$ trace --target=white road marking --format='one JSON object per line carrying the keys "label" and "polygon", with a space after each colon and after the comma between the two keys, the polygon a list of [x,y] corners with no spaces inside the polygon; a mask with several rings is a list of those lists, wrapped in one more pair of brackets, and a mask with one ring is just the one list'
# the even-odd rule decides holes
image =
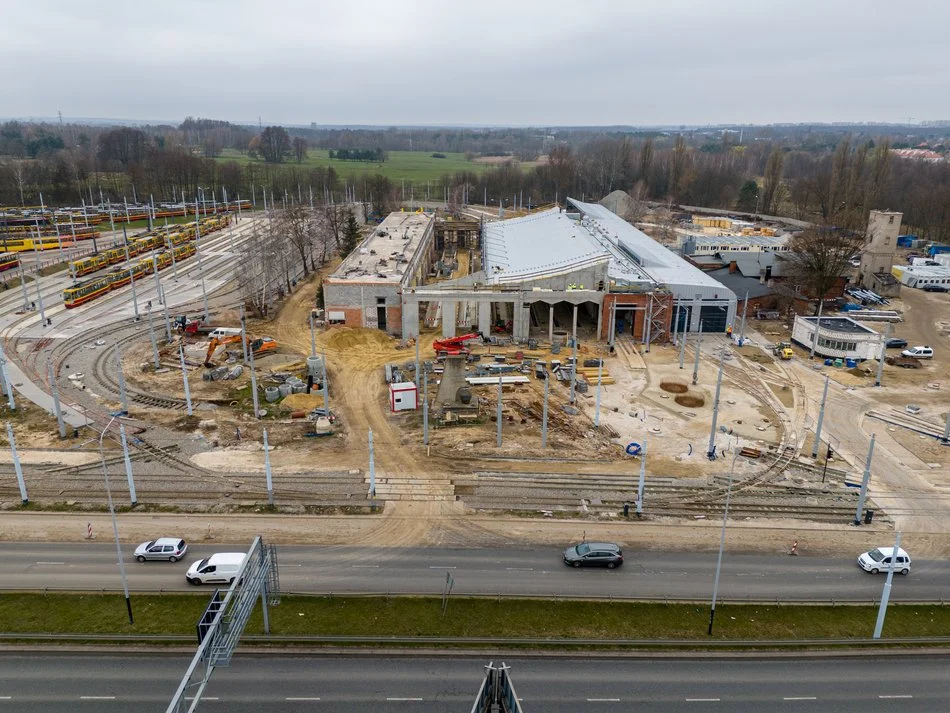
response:
{"label": "white road marking", "polygon": [[318,697],[286,697],[285,700],[288,701],[319,701],[322,699]]}
{"label": "white road marking", "polygon": [[741,577],[764,577],[765,575],[761,573],[738,573],[734,576]]}
{"label": "white road marking", "polygon": [[914,697],[911,695],[878,695],[879,699],[910,699]]}
{"label": "white road marking", "polygon": [[115,696],[80,696],[80,700],[115,700]]}
{"label": "white road marking", "polygon": [[719,702],[721,698],[685,698],[686,702]]}
{"label": "white road marking", "polygon": [[356,568],[360,569],[365,568],[379,568],[379,565],[352,565],[352,568]]}
{"label": "white road marking", "polygon": [[424,699],[420,697],[387,697],[386,700],[396,702],[418,702]]}
{"label": "white road marking", "polygon": [[455,566],[431,566],[428,568],[433,569],[449,569],[454,570],[458,568]]}
{"label": "white road marking", "polygon": [[36,564],[39,565],[64,565],[65,563],[66,562],[56,561],[37,561]]}
{"label": "white road marking", "polygon": [[783,700],[788,701],[811,700],[817,700],[817,697],[784,697]]}
{"label": "white road marking", "polygon": [[10,696],[0,696],[0,700],[10,700],[13,698]]}
{"label": "white road marking", "polygon": [[587,702],[620,702],[620,698],[587,698]]}
{"label": "white road marking", "polygon": [[507,567],[506,570],[509,571],[534,571],[534,568],[526,567]]}
{"label": "white road marking", "polygon": [[[221,700],[217,697],[210,697],[204,696],[200,699],[203,701],[216,701]],[[193,697],[186,697],[186,700],[195,700],[195,698]]]}

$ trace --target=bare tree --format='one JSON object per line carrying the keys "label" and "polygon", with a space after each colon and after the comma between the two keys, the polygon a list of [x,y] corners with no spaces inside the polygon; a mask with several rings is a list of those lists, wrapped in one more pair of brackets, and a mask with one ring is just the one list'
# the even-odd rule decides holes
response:
{"label": "bare tree", "polygon": [[787,258],[791,262],[793,278],[806,289],[805,294],[818,298],[820,303],[839,279],[850,271],[850,259],[860,248],[863,241],[861,237],[849,231],[825,225],[807,229],[793,237],[789,244],[790,249]]}
{"label": "bare tree", "polygon": [[292,205],[278,212],[275,222],[290,246],[294,248],[301,261],[305,279],[309,274],[307,260],[308,256],[312,259],[312,248],[317,230],[314,213],[308,206]]}
{"label": "bare tree", "polygon": [[301,137],[293,137],[291,144],[292,152],[297,162],[300,163],[307,157],[308,149],[308,144],[307,140]]}
{"label": "bare tree", "polygon": [[780,147],[776,147],[770,152],[766,164],[761,195],[760,210],[767,215],[774,215],[781,182],[785,151]]}

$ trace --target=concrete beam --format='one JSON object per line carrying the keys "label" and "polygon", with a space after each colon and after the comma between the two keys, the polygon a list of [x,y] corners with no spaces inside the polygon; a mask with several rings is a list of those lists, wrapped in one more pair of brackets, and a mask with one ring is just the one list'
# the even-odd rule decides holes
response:
{"label": "concrete beam", "polygon": [[457,302],[453,301],[442,301],[441,305],[442,323],[442,336],[447,338],[456,336]]}

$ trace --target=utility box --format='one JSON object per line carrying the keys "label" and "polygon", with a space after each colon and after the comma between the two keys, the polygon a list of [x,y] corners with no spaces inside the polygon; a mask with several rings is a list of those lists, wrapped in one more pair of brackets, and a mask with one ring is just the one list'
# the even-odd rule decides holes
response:
{"label": "utility box", "polygon": [[418,408],[418,390],[414,382],[410,382],[391,383],[389,388],[390,398],[390,404],[392,412],[396,412],[408,410],[414,410]]}

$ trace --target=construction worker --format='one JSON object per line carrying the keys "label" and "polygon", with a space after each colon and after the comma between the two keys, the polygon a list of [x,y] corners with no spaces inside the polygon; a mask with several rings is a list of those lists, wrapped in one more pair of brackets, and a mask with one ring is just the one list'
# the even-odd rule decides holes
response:
{"label": "construction worker", "polygon": [[732,325],[728,325],[726,331],[727,336],[731,339],[733,331]]}

